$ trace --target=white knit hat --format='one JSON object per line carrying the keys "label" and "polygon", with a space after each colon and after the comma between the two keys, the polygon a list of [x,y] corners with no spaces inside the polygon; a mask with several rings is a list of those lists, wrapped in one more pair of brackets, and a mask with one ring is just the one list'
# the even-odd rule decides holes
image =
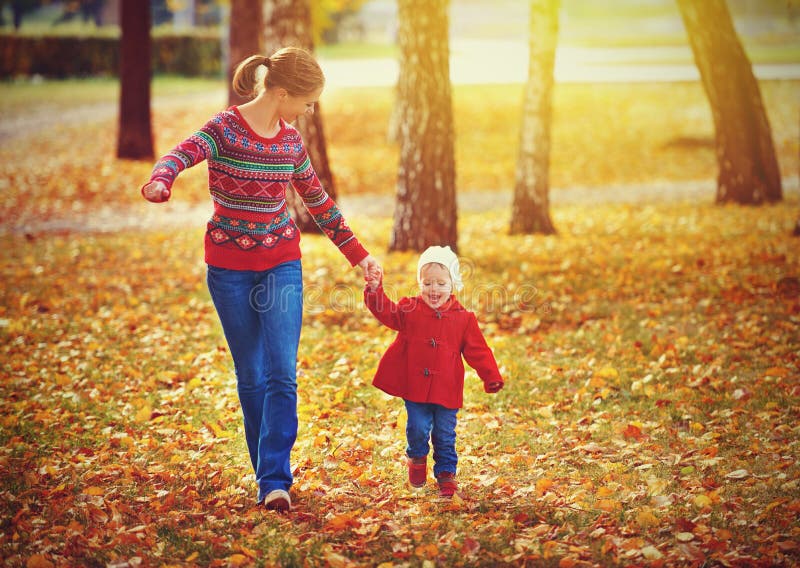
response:
{"label": "white knit hat", "polygon": [[418,261],[417,276],[418,282],[422,281],[421,271],[424,266],[431,263],[437,263],[442,265],[447,268],[450,274],[454,289],[459,290],[463,289],[463,284],[460,273],[459,261],[457,255],[451,250],[450,246],[440,247],[442,246],[431,246],[422,253]]}

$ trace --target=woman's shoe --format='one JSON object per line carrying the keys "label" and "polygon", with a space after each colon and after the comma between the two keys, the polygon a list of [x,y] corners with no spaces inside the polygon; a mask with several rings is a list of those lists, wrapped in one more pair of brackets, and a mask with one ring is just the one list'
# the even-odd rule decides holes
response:
{"label": "woman's shoe", "polygon": [[289,511],[291,507],[291,501],[289,493],[284,490],[278,489],[270,492],[264,499],[264,505],[266,509],[275,511],[279,513],[284,513]]}

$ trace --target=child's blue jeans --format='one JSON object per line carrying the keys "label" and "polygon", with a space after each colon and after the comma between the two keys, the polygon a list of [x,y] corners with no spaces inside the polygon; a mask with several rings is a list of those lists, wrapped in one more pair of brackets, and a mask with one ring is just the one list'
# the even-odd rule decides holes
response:
{"label": "child's blue jeans", "polygon": [[290,465],[290,454],[297,435],[297,393],[296,376],[297,354],[302,320],[303,300],[302,270],[300,260],[283,263],[266,271],[240,271],[208,266],[207,280],[210,293],[219,317],[234,363],[237,381],[237,389],[243,413],[246,442],[258,485],[258,500],[262,500],[270,491],[277,489],[289,490],[293,480]]}
{"label": "child's blue jeans", "polygon": [[418,403],[405,400],[405,404],[408,417],[406,431],[408,446],[406,451],[409,457],[416,458],[427,456],[429,452],[429,440],[432,441],[434,466],[433,470],[434,476],[438,476],[443,472],[456,473],[458,457],[455,449],[457,416],[458,409],[450,409],[434,403]]}

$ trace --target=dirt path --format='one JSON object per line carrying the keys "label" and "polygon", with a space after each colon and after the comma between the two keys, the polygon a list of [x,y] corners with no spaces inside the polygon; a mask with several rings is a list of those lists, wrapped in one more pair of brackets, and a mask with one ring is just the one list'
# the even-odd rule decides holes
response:
{"label": "dirt path", "polygon": [[[0,144],[7,144],[14,141],[34,136],[38,132],[44,131],[53,127],[55,116],[59,127],[103,123],[107,123],[115,127],[118,111],[118,100],[74,105],[65,108],[61,105],[40,104],[30,109],[30,112],[0,113]],[[225,93],[221,87],[220,89],[206,92],[159,96],[152,99],[152,110],[166,111],[205,104],[223,106]]]}
{"label": "dirt path", "polygon": [[[179,201],[156,205],[143,201],[123,213],[117,208],[105,207],[84,215],[30,222],[20,225],[0,221],[0,234],[19,232],[34,234],[58,232],[74,232],[105,233],[146,228],[150,230],[165,230],[181,226],[190,227],[202,227],[211,214],[211,204],[194,205]],[[556,188],[551,191],[551,205],[555,207],[578,204],[623,203],[640,205],[687,201],[699,203],[712,203],[715,195],[715,184],[712,180],[691,182],[666,182],[646,184],[611,186],[602,188],[590,187]],[[336,200],[346,216],[362,216],[380,218],[392,217],[394,207],[394,195],[342,195]],[[510,211],[512,195],[510,191],[486,192],[465,192],[458,196],[459,212],[464,213],[503,210]],[[800,185],[797,178],[784,179],[784,197],[800,198]]]}

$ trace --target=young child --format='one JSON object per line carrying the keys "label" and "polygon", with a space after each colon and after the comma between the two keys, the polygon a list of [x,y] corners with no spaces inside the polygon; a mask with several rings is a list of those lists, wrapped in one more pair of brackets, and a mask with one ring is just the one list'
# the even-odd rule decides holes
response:
{"label": "young child", "polygon": [[462,289],[458,257],[449,247],[433,246],[423,252],[418,261],[417,277],[421,292],[415,298],[404,297],[396,304],[385,295],[380,270],[371,271],[366,275],[365,304],[379,321],[390,328],[398,331],[398,335],[381,359],[372,384],[388,394],[404,399],[408,417],[406,432],[409,483],[415,488],[426,484],[429,441],[433,444],[434,475],[437,479],[440,497],[451,497],[457,489],[456,475],[457,457],[455,446],[457,414],[463,403],[464,369],[462,357],[478,372],[487,393],[497,392],[505,386],[494,357],[480,330],[474,313],[467,311],[456,299],[452,291]]}

